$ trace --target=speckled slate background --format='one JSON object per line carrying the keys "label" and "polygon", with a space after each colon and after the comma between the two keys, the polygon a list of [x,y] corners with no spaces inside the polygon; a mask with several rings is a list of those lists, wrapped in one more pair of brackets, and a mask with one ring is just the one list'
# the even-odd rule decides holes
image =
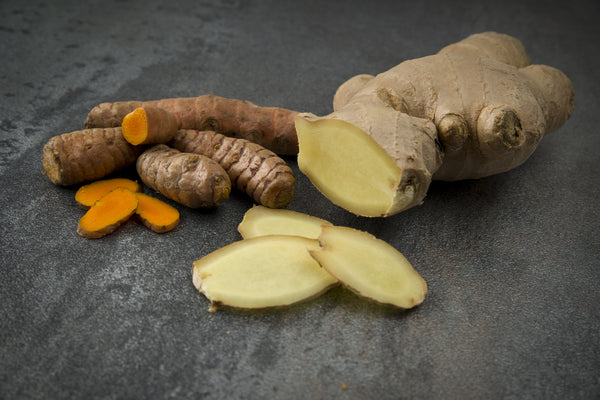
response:
{"label": "speckled slate background", "polygon": [[[506,0],[495,5],[472,0],[453,5],[439,1],[220,1],[3,1],[0,8],[0,399],[96,398],[101,399],[415,399],[541,399],[598,398],[600,394],[600,225],[598,153],[600,9],[597,1],[540,2]],[[191,285],[191,262],[240,237],[235,228],[252,202],[238,192],[218,210],[196,211],[179,207],[183,221],[175,231],[160,236],[133,222],[106,238],[92,242],[76,235],[76,224],[83,212],[74,202],[75,188],[57,188],[41,172],[41,149],[49,137],[81,128],[88,111],[99,102],[212,94],[249,100],[259,104],[327,114],[337,85],[357,73],[379,73],[407,59],[428,55],[470,34],[489,29],[521,38],[533,62],[561,68],[574,82],[577,108],[568,123],[545,139],[530,160],[516,170],[482,180],[433,184],[423,205],[386,219],[358,218],[326,201],[299,171],[293,158],[288,159],[298,178],[297,195],[289,208],[370,232],[402,250],[429,284],[429,293],[423,305],[407,313],[371,304],[339,288],[309,302],[287,309],[254,313],[223,311],[208,314],[208,301]]]}

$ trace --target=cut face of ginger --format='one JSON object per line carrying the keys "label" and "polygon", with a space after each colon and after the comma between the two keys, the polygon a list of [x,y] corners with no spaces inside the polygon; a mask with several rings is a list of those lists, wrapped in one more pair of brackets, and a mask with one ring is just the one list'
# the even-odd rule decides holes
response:
{"label": "cut face of ginger", "polygon": [[255,206],[246,212],[241,223],[238,225],[238,230],[244,239],[260,236],[270,235],[274,234],[300,236],[315,239],[317,239],[321,231],[321,225],[332,225],[330,222],[310,215],[285,209],[275,209],[262,206]]}
{"label": "cut face of ginger", "polygon": [[419,304],[423,301],[427,291],[427,287],[425,281],[413,268],[407,259],[391,245],[365,232],[346,227],[330,226],[324,226],[319,237],[320,248],[310,250],[311,254],[320,264],[325,269],[345,286],[361,296],[379,303],[392,305],[400,308],[409,309]]}
{"label": "cut face of ginger", "polygon": [[313,298],[325,291],[330,287],[337,284],[337,280],[326,271],[310,256],[309,249],[316,250],[319,246],[317,240],[297,236],[269,235],[234,242],[211,253],[193,263],[192,276],[194,286],[211,301],[211,312],[221,305],[244,309],[256,309],[286,306]]}
{"label": "cut face of ginger", "polygon": [[300,116],[295,119],[299,143],[298,165],[300,169],[310,180],[316,188],[335,204],[357,215],[372,217],[385,216],[396,212],[397,204],[397,188],[402,177],[402,171],[382,147],[372,138],[354,125],[339,119],[320,119],[312,120]]}

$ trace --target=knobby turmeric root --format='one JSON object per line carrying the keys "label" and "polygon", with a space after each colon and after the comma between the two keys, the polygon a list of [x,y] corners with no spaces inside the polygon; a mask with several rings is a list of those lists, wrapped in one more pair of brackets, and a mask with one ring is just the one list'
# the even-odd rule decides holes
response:
{"label": "knobby turmeric root", "polygon": [[229,196],[231,189],[231,183],[228,175],[218,163],[207,157],[198,154],[184,153],[160,143],[141,154],[136,163],[137,172],[145,184],[170,199],[192,208],[205,207],[214,207],[223,203]]}
{"label": "knobby turmeric root", "polygon": [[142,186],[137,182],[130,179],[122,178],[111,179],[99,180],[83,186],[78,189],[75,195],[75,199],[79,205],[86,209],[88,209],[109,192],[119,187],[127,188],[133,192],[142,192]]}
{"label": "knobby turmeric root", "polygon": [[137,108],[147,106],[163,109],[174,115],[181,129],[212,130],[229,136],[240,137],[259,144],[281,155],[296,155],[298,151],[298,145],[294,122],[297,112],[277,107],[260,107],[248,101],[224,98],[212,95],[204,95],[199,97],[183,98],[174,98],[150,101],[130,101],[107,103],[100,104],[91,110],[85,122],[85,128],[100,127],[113,127],[120,126],[125,116]]}
{"label": "knobby turmeric root", "polygon": [[179,128],[178,120],[169,112],[165,110],[153,107],[140,107],[125,116],[122,122],[122,133],[127,142],[134,145],[149,144],[162,144],[166,143],[172,139]]}
{"label": "knobby turmeric root", "polygon": [[157,233],[164,233],[172,230],[180,223],[180,215],[177,209],[166,203],[158,199],[142,193],[137,193],[138,201],[138,205],[135,213],[139,220],[148,228]]}
{"label": "knobby turmeric root", "polygon": [[479,178],[507,171],[523,163],[532,153],[544,135],[557,129],[567,121],[574,109],[574,92],[570,80],[559,70],[545,65],[531,65],[523,46],[517,39],[499,33],[487,32],[474,35],[442,49],[438,54],[404,62],[378,76],[358,75],[340,86],[333,100],[334,113],[323,117],[303,113],[296,118],[296,127],[299,140],[298,166],[320,191],[334,203],[356,214],[366,216],[387,216],[422,203],[432,179],[449,181]]}
{"label": "knobby turmeric root", "polygon": [[124,139],[120,126],[111,128],[102,128],[86,129],[63,134],[51,138],[43,148],[42,162],[45,175],[55,184],[67,186],[98,179],[134,164],[142,149],[132,145]]}
{"label": "knobby turmeric root", "polygon": [[79,221],[77,230],[78,234],[86,238],[95,239],[103,237],[113,232],[134,214],[138,206],[138,198],[136,194],[129,189],[118,187],[104,196],[93,205],[89,209]]}
{"label": "knobby turmeric root", "polygon": [[294,198],[296,181],[293,172],[286,162],[271,151],[258,144],[242,139],[231,138],[212,131],[180,130],[169,145],[183,152],[202,154],[218,162],[228,174],[233,186],[249,195],[258,203],[271,208],[282,208],[288,205]]}

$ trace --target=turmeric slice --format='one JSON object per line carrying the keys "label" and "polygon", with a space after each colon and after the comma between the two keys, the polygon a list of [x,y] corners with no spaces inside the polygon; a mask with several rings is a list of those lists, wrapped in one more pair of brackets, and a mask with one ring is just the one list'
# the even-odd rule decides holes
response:
{"label": "turmeric slice", "polygon": [[119,187],[127,188],[133,192],[142,192],[142,186],[137,182],[130,179],[122,178],[115,178],[113,179],[108,179],[96,181],[80,187],[75,195],[75,199],[83,208],[88,209],[97,201],[111,191]]}
{"label": "turmeric slice", "polygon": [[153,107],[139,107],[124,117],[122,123],[122,133],[124,138],[132,145],[152,144],[159,144],[166,143],[171,140],[179,128],[179,124],[174,115],[164,109]]}
{"label": "turmeric slice", "polygon": [[78,234],[86,238],[95,239],[103,237],[113,232],[134,214],[138,205],[138,198],[136,194],[129,189],[118,187],[104,196],[93,205],[79,221],[77,231]]}
{"label": "turmeric slice", "polygon": [[138,206],[135,212],[138,218],[143,224],[156,233],[164,233],[172,230],[180,223],[180,215],[177,209],[166,203],[158,199],[142,193],[137,193],[138,201]]}

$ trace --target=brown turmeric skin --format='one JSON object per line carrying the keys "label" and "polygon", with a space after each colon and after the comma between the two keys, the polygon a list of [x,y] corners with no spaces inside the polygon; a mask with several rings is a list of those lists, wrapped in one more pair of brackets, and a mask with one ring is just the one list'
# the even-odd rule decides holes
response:
{"label": "brown turmeric skin", "polygon": [[66,186],[95,180],[134,164],[142,149],[132,145],[124,139],[120,127],[113,127],[109,128],[100,128],[86,129],[63,134],[53,137],[44,145],[42,159],[44,172],[54,184]]}
{"label": "brown turmeric skin", "polygon": [[224,98],[212,95],[204,95],[199,97],[183,98],[174,98],[150,101],[129,101],[106,103],[100,104],[91,110],[85,122],[85,128],[100,127],[113,127],[120,126],[125,116],[137,108],[149,106],[163,109],[173,114],[178,122],[181,129],[212,130],[228,136],[243,138],[261,145],[280,155],[296,155],[298,151],[298,145],[294,123],[297,112],[277,107],[260,107],[248,101]]}
{"label": "brown turmeric skin", "polygon": [[296,181],[293,172],[286,162],[271,151],[257,144],[244,139],[231,138],[212,131],[180,130],[169,145],[183,152],[200,154],[209,157],[219,163],[228,174],[233,186],[251,197],[258,203],[271,208],[282,208],[288,205],[294,198]]}
{"label": "brown turmeric skin", "polygon": [[159,144],[145,151],[138,159],[136,165],[137,171],[140,177],[145,184],[170,199],[192,208],[207,207],[214,207],[223,203],[229,196],[231,189],[231,183],[228,175],[218,163],[207,157],[198,154],[184,153],[163,144]]}

